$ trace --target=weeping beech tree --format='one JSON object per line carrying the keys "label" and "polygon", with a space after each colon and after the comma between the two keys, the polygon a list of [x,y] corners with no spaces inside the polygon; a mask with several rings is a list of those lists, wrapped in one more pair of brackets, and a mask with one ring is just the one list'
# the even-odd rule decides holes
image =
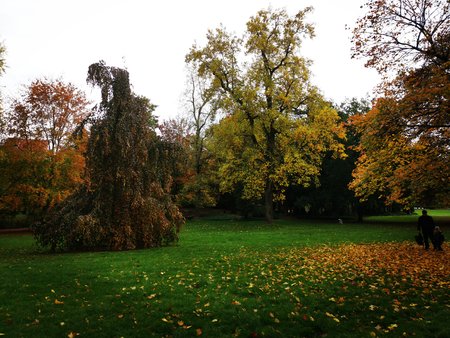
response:
{"label": "weeping beech tree", "polygon": [[101,102],[98,107],[97,117],[92,124],[86,157],[86,181],[82,188],[55,209],[44,222],[34,226],[34,233],[38,243],[53,250],[83,250],[90,249],[123,250],[161,246],[175,241],[184,219],[169,194],[172,179],[171,170],[174,166],[173,145],[160,139],[154,129],[157,122],[152,115],[154,107],[147,98],[137,96],[131,91],[128,72],[122,69],[106,66],[104,61],[90,65],[87,82],[101,89]]}

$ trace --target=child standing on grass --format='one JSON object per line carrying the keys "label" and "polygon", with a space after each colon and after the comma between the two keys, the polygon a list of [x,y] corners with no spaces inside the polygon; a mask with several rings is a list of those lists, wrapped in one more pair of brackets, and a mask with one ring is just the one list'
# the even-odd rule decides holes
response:
{"label": "child standing on grass", "polygon": [[444,241],[444,236],[439,226],[435,226],[433,233],[433,245],[435,250],[443,251],[442,246],[442,245]]}

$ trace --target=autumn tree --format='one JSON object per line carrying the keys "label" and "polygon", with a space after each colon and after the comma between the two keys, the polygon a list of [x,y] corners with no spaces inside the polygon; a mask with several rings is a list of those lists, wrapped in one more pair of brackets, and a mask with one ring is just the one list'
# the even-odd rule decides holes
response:
{"label": "autumn tree", "polygon": [[219,110],[219,104],[216,91],[211,86],[211,81],[206,77],[202,77],[198,75],[198,69],[192,68],[193,64],[188,71],[188,79],[187,88],[185,94],[187,115],[193,131],[192,143],[194,151],[194,168],[196,173],[200,173],[202,169],[202,162],[205,149],[204,145],[206,130],[213,122]]}
{"label": "autumn tree", "polygon": [[359,20],[354,32],[354,56],[367,58],[367,66],[373,67],[387,75],[380,91],[381,96],[370,113],[355,120],[355,124],[363,136],[361,140],[361,156],[354,174],[355,178],[351,186],[362,199],[374,194],[390,202],[397,202],[408,205],[449,204],[450,140],[449,108],[450,90],[450,18],[448,1],[414,0],[386,0],[367,2],[367,14]]}
{"label": "autumn tree", "polygon": [[187,183],[191,180],[192,174],[191,168],[193,163],[192,152],[190,145],[190,125],[186,118],[181,117],[177,118],[173,118],[164,121],[157,126],[162,140],[165,144],[170,145],[172,156],[171,161],[173,181],[171,193],[174,195],[179,205],[183,206],[183,195],[182,191]]}
{"label": "autumn tree", "polygon": [[27,140],[43,140],[47,142],[48,149],[54,153],[59,151],[71,141],[72,134],[81,121],[85,119],[88,113],[87,107],[88,103],[84,93],[70,83],[65,83],[61,80],[38,79],[32,82],[29,86],[25,87],[19,97],[13,100],[10,111],[7,116],[8,122],[8,133],[12,136]]}
{"label": "autumn tree", "polygon": [[346,100],[339,105],[335,104],[342,122],[346,125],[346,138],[343,142],[345,147],[347,156],[344,158],[335,158],[332,153],[327,154],[322,162],[321,173],[318,186],[302,187],[293,185],[288,188],[285,207],[289,212],[298,215],[306,216],[335,217],[335,218],[352,216],[358,214],[359,219],[362,214],[363,208],[373,210],[373,203],[362,205],[355,197],[352,191],[348,190],[348,185],[352,179],[352,172],[359,154],[356,147],[359,143],[359,136],[354,127],[349,121],[352,117],[364,115],[370,110],[371,104],[368,99],[361,99],[353,98],[350,100]]}
{"label": "autumn tree", "polygon": [[187,153],[190,158],[182,190],[179,196],[182,203],[189,206],[201,207],[214,205],[216,201],[212,186],[214,185],[211,164],[211,155],[205,146],[206,132],[215,120],[220,109],[217,97],[217,91],[211,87],[211,78],[199,76],[196,64],[188,64],[186,89],[184,93],[184,115],[188,125],[186,131],[186,139],[188,143]]}
{"label": "autumn tree", "polygon": [[58,207],[45,221],[35,226],[34,233],[39,243],[44,246],[50,246],[52,250],[99,249],[121,250],[153,247],[175,241],[183,219],[169,194],[172,180],[170,169],[171,148],[161,140],[155,132],[156,122],[152,114],[154,107],[147,98],[138,96],[131,91],[128,72],[122,69],[106,66],[104,61],[90,65],[87,81],[101,90],[101,101],[98,107],[98,119],[92,123],[86,158],[86,184]]}
{"label": "autumn tree", "polygon": [[448,60],[449,53],[450,5],[447,0],[375,0],[366,2],[365,7],[367,13],[359,19],[353,31],[353,57],[366,59],[366,66],[375,68],[381,73],[390,72],[394,74],[398,71],[403,72],[413,68],[420,67],[425,64],[445,64]]}
{"label": "autumn tree", "polygon": [[27,141],[11,138],[4,141],[0,147],[0,213],[4,216],[22,214],[29,218],[33,219],[41,215],[46,206],[52,199],[49,195],[51,192],[46,179],[48,175],[48,165],[47,146],[44,141]]}
{"label": "autumn tree", "polygon": [[285,10],[261,10],[247,22],[247,30],[242,37],[233,36],[222,27],[208,32],[206,47],[193,46],[185,60],[197,67],[199,76],[211,79],[211,90],[215,90],[220,100],[220,107],[228,113],[213,130],[211,146],[220,160],[219,173],[222,191],[230,191],[238,186],[242,187],[243,198],[258,199],[264,196],[266,221],[273,221],[273,200],[283,200],[286,187],[293,182],[302,185],[311,184],[320,173],[320,165],[324,155],[327,151],[342,152],[343,146],[337,140],[343,136],[343,130],[338,124],[338,114],[320,95],[317,90],[310,82],[309,62],[299,55],[302,37],[313,37],[313,27],[305,21],[305,17],[312,9],[307,8],[290,17]]}
{"label": "autumn tree", "polygon": [[83,141],[73,139],[72,134],[78,124],[87,114],[87,101],[83,93],[72,85],[61,81],[37,80],[28,85],[18,98],[13,99],[11,106],[4,114],[7,121],[5,132],[7,137],[0,148],[0,174],[2,178],[0,185],[0,211],[4,213],[23,213],[32,220],[40,218],[49,209],[73,192],[83,179],[84,166]]}
{"label": "autumn tree", "polygon": [[415,205],[428,206],[446,206],[450,202],[448,198],[450,174],[448,142],[445,146],[445,139],[437,140],[433,137],[429,138],[424,135],[412,141],[404,132],[392,133],[389,128],[385,128],[385,122],[398,112],[399,107],[398,102],[392,99],[383,98],[378,100],[376,104],[368,114],[354,119],[353,123],[361,135],[361,142],[359,148],[361,155],[358,159],[357,166],[353,174],[354,179],[350,186],[362,200],[366,200],[371,196],[375,196],[391,204],[395,202],[410,207]]}

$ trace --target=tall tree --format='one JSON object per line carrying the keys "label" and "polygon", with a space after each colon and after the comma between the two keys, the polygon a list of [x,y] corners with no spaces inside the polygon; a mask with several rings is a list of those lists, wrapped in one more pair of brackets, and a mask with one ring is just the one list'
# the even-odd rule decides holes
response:
{"label": "tall tree", "polygon": [[197,66],[199,76],[211,79],[212,88],[219,94],[221,107],[229,113],[214,130],[213,147],[223,162],[219,170],[223,190],[228,191],[239,185],[243,185],[243,194],[245,198],[259,198],[264,196],[266,218],[270,223],[273,218],[273,199],[283,199],[285,190],[291,181],[307,185],[319,174],[321,161],[325,153],[330,150],[342,153],[343,147],[336,139],[343,136],[343,131],[338,125],[338,116],[335,110],[320,97],[317,90],[309,81],[308,61],[299,55],[302,37],[313,37],[313,27],[303,21],[312,8],[307,8],[290,17],[285,10],[261,10],[247,22],[247,32],[240,38],[230,35],[223,27],[207,33],[207,45],[202,48],[194,45],[185,60]]}
{"label": "tall tree", "polygon": [[170,174],[171,149],[155,133],[156,121],[152,114],[154,107],[147,98],[135,95],[131,90],[128,71],[122,69],[106,66],[103,61],[90,66],[87,79],[90,84],[101,87],[101,101],[99,105],[99,118],[93,123],[87,149],[86,166],[86,184],[57,208],[45,222],[37,225],[34,229],[35,236],[41,245],[49,246],[53,249],[88,249],[97,248],[117,250],[152,247],[175,241],[183,218],[169,195],[172,178]]}
{"label": "tall tree", "polygon": [[188,79],[187,88],[185,93],[187,114],[192,127],[192,144],[194,152],[194,169],[197,174],[201,173],[203,165],[203,156],[205,149],[204,145],[206,130],[213,122],[219,110],[219,103],[217,99],[217,92],[212,88],[210,79],[198,75],[198,69],[194,69],[192,63],[188,69]]}
{"label": "tall tree", "polygon": [[179,193],[180,202],[184,205],[189,206],[202,207],[214,205],[216,201],[212,187],[212,175],[210,163],[211,155],[205,146],[206,132],[215,120],[220,108],[217,98],[217,91],[211,87],[212,83],[210,77],[202,77],[198,75],[198,70],[194,64],[188,64],[187,71],[187,79],[186,90],[184,94],[185,103],[184,106],[186,119],[189,124],[185,139],[188,141],[187,154],[189,158],[189,162],[183,184],[183,188]]}
{"label": "tall tree", "polygon": [[449,115],[450,85],[450,18],[448,1],[414,0],[386,0],[367,3],[368,13],[359,20],[354,32],[354,56],[369,58],[367,64],[385,74],[390,72],[381,88],[383,97],[379,99],[373,109],[365,116],[355,118],[355,124],[362,134],[360,149],[362,154],[354,174],[355,178],[351,186],[362,199],[374,193],[391,202],[396,201],[404,204],[441,205],[450,205],[449,193],[450,133]]}

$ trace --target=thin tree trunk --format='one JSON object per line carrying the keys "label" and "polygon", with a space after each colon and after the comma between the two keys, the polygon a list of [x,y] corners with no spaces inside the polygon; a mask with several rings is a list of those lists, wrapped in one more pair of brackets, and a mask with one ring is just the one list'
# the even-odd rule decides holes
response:
{"label": "thin tree trunk", "polygon": [[274,214],[273,209],[273,182],[269,179],[267,179],[265,190],[265,215],[267,223],[272,223]]}
{"label": "thin tree trunk", "polygon": [[362,204],[359,202],[357,202],[357,221],[360,223],[364,222],[363,221],[364,212],[364,208]]}

